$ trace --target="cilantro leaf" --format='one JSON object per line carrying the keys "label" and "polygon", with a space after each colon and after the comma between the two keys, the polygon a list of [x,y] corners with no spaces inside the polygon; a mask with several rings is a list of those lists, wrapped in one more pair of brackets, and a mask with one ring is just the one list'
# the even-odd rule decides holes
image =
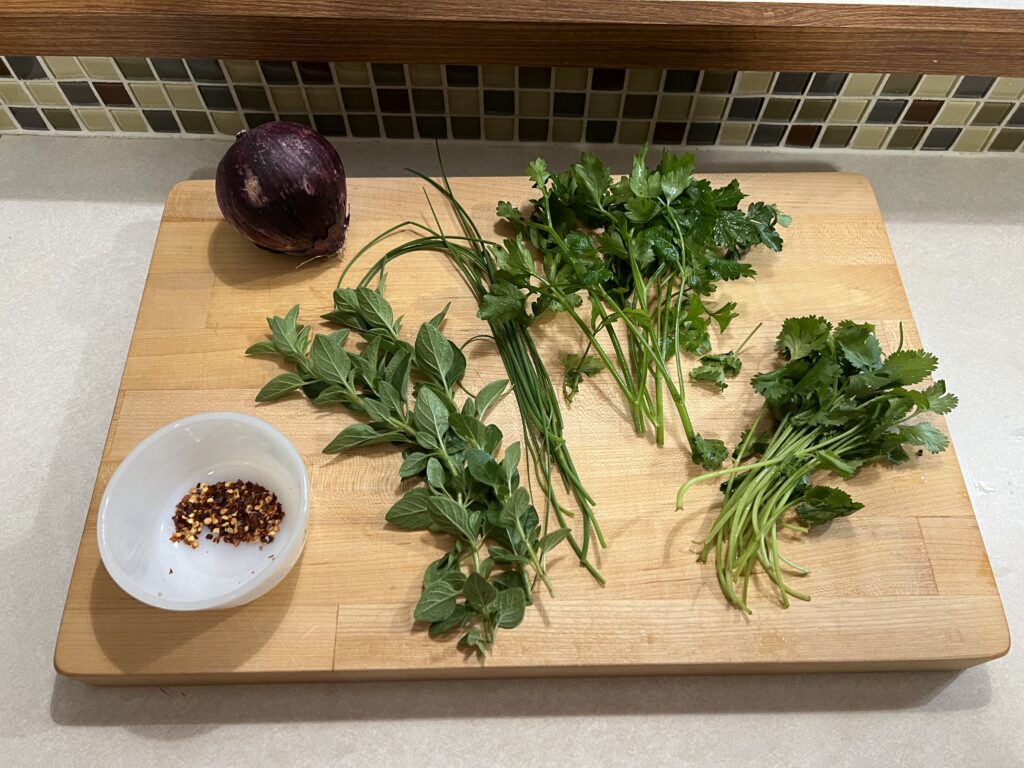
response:
{"label": "cilantro leaf", "polygon": [[797,506],[796,513],[799,519],[806,524],[812,526],[823,525],[838,517],[847,516],[863,508],[863,504],[855,501],[843,490],[827,486],[812,486],[803,493],[802,503]]}
{"label": "cilantro leaf", "polygon": [[824,349],[828,341],[831,325],[827,320],[818,316],[808,316],[796,318],[789,318],[784,321],[776,345],[777,349],[784,353],[786,358],[792,360],[805,357],[812,352],[820,351]]}
{"label": "cilantro leaf", "polygon": [[902,426],[898,432],[899,438],[902,443],[923,447],[932,453],[939,453],[945,450],[949,444],[948,437],[933,425],[926,422]]}

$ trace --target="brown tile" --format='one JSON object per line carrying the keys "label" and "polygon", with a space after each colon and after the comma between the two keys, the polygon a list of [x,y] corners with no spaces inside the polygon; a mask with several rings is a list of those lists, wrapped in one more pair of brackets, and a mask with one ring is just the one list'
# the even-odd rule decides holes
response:
{"label": "brown tile", "polygon": [[786,139],[786,146],[809,148],[813,146],[821,130],[821,125],[810,125],[798,124],[791,127]]}
{"label": "brown tile", "polygon": [[903,117],[903,123],[924,124],[929,124],[933,122],[943,105],[943,101],[933,100],[922,100],[918,99],[913,101],[908,108]]}
{"label": "brown tile", "polygon": [[133,106],[133,102],[131,98],[123,84],[118,82],[97,82],[92,84],[103,103],[108,106]]}

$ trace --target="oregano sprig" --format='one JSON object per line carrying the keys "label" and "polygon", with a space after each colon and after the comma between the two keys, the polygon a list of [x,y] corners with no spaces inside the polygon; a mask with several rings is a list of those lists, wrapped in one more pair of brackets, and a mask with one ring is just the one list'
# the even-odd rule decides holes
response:
{"label": "oregano sprig", "polygon": [[[323,451],[331,454],[380,443],[402,446],[403,461],[398,471],[400,478],[422,481],[403,495],[384,515],[389,524],[406,531],[428,531],[449,538],[449,551],[425,569],[421,595],[413,613],[415,620],[429,623],[431,636],[459,632],[459,647],[487,654],[498,630],[517,627],[533,599],[534,579],[538,579],[554,594],[545,566],[546,554],[568,536],[568,528],[546,531],[519,477],[520,445],[514,442],[501,454],[502,431],[484,420],[489,409],[507,391],[507,381],[492,382],[458,404],[454,395],[467,366],[463,353],[440,329],[448,308],[420,327],[412,345],[400,337],[401,322],[383,295],[383,283],[375,291],[367,287],[336,289],[333,310],[322,317],[343,327],[334,332],[311,334],[310,328],[299,324],[297,305],[283,317],[268,318],[271,339],[253,344],[245,353],[278,356],[295,369],[272,378],[256,395],[259,402],[275,401],[299,389],[318,407],[341,407],[366,418],[342,429]],[[351,332],[368,342],[361,352],[350,351],[345,346]]]}

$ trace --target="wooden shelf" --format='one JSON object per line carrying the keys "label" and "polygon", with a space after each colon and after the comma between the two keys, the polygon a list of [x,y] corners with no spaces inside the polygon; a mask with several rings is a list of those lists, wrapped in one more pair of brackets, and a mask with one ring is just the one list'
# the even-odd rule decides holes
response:
{"label": "wooden shelf", "polygon": [[5,0],[0,5],[0,51],[6,54],[127,55],[429,63],[508,63],[552,65],[935,73],[1024,76],[1024,11],[969,8],[825,4],[700,2],[685,0],[622,0],[616,4],[591,0],[522,0],[514,4],[483,3],[478,0],[303,0],[54,0]]}

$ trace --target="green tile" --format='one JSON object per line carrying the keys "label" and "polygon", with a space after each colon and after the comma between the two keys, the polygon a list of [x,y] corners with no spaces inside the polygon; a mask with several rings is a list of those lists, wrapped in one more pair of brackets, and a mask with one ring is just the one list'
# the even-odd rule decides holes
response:
{"label": "green tile", "polygon": [[409,76],[412,86],[440,87],[443,85],[443,74],[440,65],[426,64],[410,64],[408,67]]}
{"label": "green tile", "polygon": [[953,150],[964,152],[978,152],[982,150],[989,140],[994,132],[994,129],[989,128],[969,127],[964,129],[960,136],[953,146]]}
{"label": "green tile", "polygon": [[618,92],[593,92],[589,95],[587,110],[587,116],[592,118],[619,119],[622,98],[622,94]]}
{"label": "green tile", "polygon": [[861,126],[857,131],[852,143],[853,148],[868,150],[879,149],[883,146],[890,129],[886,126],[869,125],[865,126]]}
{"label": "green tile", "polygon": [[889,95],[912,95],[921,77],[919,74],[908,74],[898,73],[888,75],[881,90],[882,94]]}
{"label": "green tile", "polygon": [[774,76],[774,72],[753,71],[748,72],[740,72],[738,76],[735,88],[735,93],[740,94],[762,94],[767,93],[770,87]]}
{"label": "green tile", "polygon": [[573,68],[557,67],[555,71],[554,83],[557,90],[585,90],[588,84],[589,74],[587,68]]}
{"label": "green tile", "polygon": [[4,103],[15,106],[31,106],[33,102],[30,96],[20,82],[6,82],[0,81],[0,103]]}
{"label": "green tile", "polygon": [[723,96],[700,95],[696,97],[692,113],[692,119],[696,120],[713,121],[721,120],[725,112],[727,102],[727,98]]}
{"label": "green tile", "polygon": [[892,150],[910,150],[915,148],[921,140],[925,130],[924,126],[899,126],[893,131],[886,148]]}
{"label": "green tile", "polygon": [[178,111],[177,116],[185,132],[195,134],[211,134],[214,132],[210,122],[209,118],[205,112],[189,111]]}
{"label": "green tile", "polygon": [[483,121],[484,127],[484,136],[487,140],[494,141],[511,141],[514,137],[515,120],[508,118],[485,117]]}
{"label": "green tile", "polygon": [[830,121],[834,123],[843,123],[858,122],[864,114],[869,103],[867,99],[840,99],[832,112]]}
{"label": "green tile", "polygon": [[140,110],[111,110],[111,114],[120,129],[127,132],[148,132],[148,126]]}
{"label": "green tile", "polygon": [[627,75],[627,79],[626,88],[628,92],[636,93],[657,92],[661,86],[663,75],[663,70],[657,69],[629,69]]}
{"label": "green tile", "polygon": [[854,97],[873,96],[876,92],[881,82],[883,74],[852,74],[847,81],[844,95]]}
{"label": "green tile", "polygon": [[17,125],[7,112],[6,110],[0,108],[0,131],[12,131],[17,129]]}
{"label": "green tile", "polygon": [[478,90],[462,88],[454,88],[447,91],[449,111],[450,115],[478,115],[480,112],[480,94]]}
{"label": "green tile", "polygon": [[256,61],[248,60],[238,60],[231,59],[223,61],[232,82],[243,84],[259,84],[263,82],[261,72]]}
{"label": "green tile", "polygon": [[133,83],[128,86],[135,97],[136,102],[141,108],[158,109],[165,108],[169,105],[160,85],[153,83]]}
{"label": "green tile", "polygon": [[519,114],[523,116],[532,117],[545,117],[550,115],[551,109],[550,103],[551,99],[550,92],[541,90],[541,91],[524,90],[519,92]]}
{"label": "green tile", "polygon": [[691,107],[693,101],[693,97],[689,95],[679,94],[662,94],[660,101],[657,116],[659,120],[666,121],[684,121],[688,120]]}
{"label": "green tile", "polygon": [[848,146],[856,128],[852,126],[831,125],[826,127],[819,142],[819,148],[843,148]]}
{"label": "green tile", "polygon": [[552,125],[552,141],[576,143],[581,140],[583,128],[583,120],[555,119]]}
{"label": "green tile", "polygon": [[975,114],[971,122],[972,125],[989,125],[993,126],[1001,124],[1010,112],[1012,104],[1003,102],[985,102],[978,110]]}
{"label": "green tile", "polygon": [[57,84],[51,81],[41,80],[39,81],[27,81],[26,86],[36,103],[45,106],[58,106],[62,107],[67,106],[66,99]]}
{"label": "green tile", "polygon": [[115,62],[127,80],[154,80],[155,77],[149,64],[145,58],[129,57],[115,57]]}
{"label": "green tile", "polygon": [[111,59],[107,57],[79,57],[79,62],[85,70],[89,77],[99,80],[109,80],[118,79],[121,75]]}
{"label": "green tile", "polygon": [[307,109],[301,89],[296,86],[282,86],[280,87],[270,87],[269,91],[275,107],[279,113],[287,113],[292,112],[305,113]]}
{"label": "green tile", "polygon": [[732,89],[736,73],[735,71],[729,71],[709,70],[704,72],[700,82],[699,90],[703,93],[729,93]]}
{"label": "green tile", "polygon": [[240,114],[235,112],[214,112],[212,115],[214,124],[218,132],[229,135],[234,135],[241,131],[245,128]]}
{"label": "green tile", "polygon": [[1024,78],[1016,77],[999,77],[988,94],[990,98],[1015,100],[1021,97],[1024,92]]}
{"label": "green tile", "polygon": [[805,122],[822,122],[826,120],[835,102],[834,100],[824,99],[806,99],[802,104],[797,115],[797,120]]}
{"label": "green tile", "polygon": [[485,65],[482,69],[482,78],[483,86],[487,88],[495,88],[510,89],[515,88],[515,67],[504,65]]}
{"label": "green tile", "polygon": [[647,142],[650,133],[651,123],[647,121],[622,120],[619,126],[617,142],[625,144],[642,144]]}
{"label": "green tile", "polygon": [[747,123],[740,123],[726,122],[722,126],[719,136],[719,144],[723,145],[738,146],[747,144],[753,129],[753,124]]}
{"label": "green tile", "polygon": [[965,125],[975,110],[978,106],[979,102],[973,101],[950,101],[943,108],[938,115],[935,121],[935,125]]}
{"label": "green tile", "polygon": [[96,132],[106,132],[113,131],[114,127],[109,117],[103,109],[78,109],[77,113],[79,120],[87,131]]}
{"label": "green tile", "polygon": [[55,109],[47,108],[42,110],[47,120],[56,131],[79,131],[82,129],[70,109]]}
{"label": "green tile", "polygon": [[762,120],[769,121],[779,121],[788,122],[792,117],[798,102],[794,99],[788,99],[770,98],[767,103],[762,114]]}
{"label": "green tile", "polygon": [[173,84],[167,83],[164,87],[173,105],[179,109],[202,109],[204,105],[195,86],[191,84],[181,83]]}
{"label": "green tile", "polygon": [[315,114],[324,114],[337,113],[341,111],[341,106],[337,90],[333,88],[307,87],[305,93],[310,109]]}
{"label": "green tile", "polygon": [[368,68],[366,64],[362,64],[335,62],[334,67],[339,85],[361,85],[370,83]]}
{"label": "green tile", "polygon": [[84,77],[84,72],[75,57],[67,56],[48,56],[44,58],[49,69],[55,78],[60,80],[67,79],[79,79]]}
{"label": "green tile", "polygon": [[1006,128],[999,132],[999,133],[988,147],[988,151],[1013,152],[1017,150],[1024,141],[1024,129]]}
{"label": "green tile", "polygon": [[932,98],[948,96],[952,91],[958,79],[958,76],[952,75],[925,75],[918,87],[916,94],[919,97],[930,97]]}

